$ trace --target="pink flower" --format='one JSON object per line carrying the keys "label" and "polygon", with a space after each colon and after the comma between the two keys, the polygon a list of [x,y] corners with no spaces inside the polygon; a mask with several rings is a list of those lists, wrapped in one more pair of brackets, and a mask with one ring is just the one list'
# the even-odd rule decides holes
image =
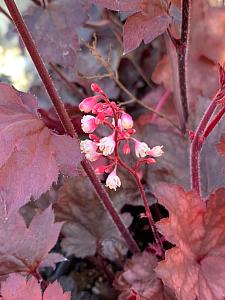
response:
{"label": "pink flower", "polygon": [[123,114],[122,112],[121,120],[121,124],[124,129],[128,129],[127,130],[132,128],[133,126],[133,121],[132,117],[128,114],[124,112]]}
{"label": "pink flower", "polygon": [[148,155],[155,157],[159,157],[164,153],[162,149],[164,147],[162,146],[156,146],[154,147],[147,152]]}
{"label": "pink flower", "polygon": [[81,120],[81,126],[82,130],[86,133],[90,133],[94,131],[97,127],[97,125],[95,121],[95,117],[90,115],[85,115]]}
{"label": "pink flower", "polygon": [[99,96],[92,96],[94,97],[89,97],[84,99],[79,105],[79,109],[84,112],[87,113],[91,112],[94,107],[96,104],[98,100]]}
{"label": "pink flower", "polygon": [[119,177],[117,176],[116,171],[116,167],[109,175],[107,178],[106,182],[106,186],[110,188],[110,189],[114,189],[116,192],[116,188],[121,186],[121,181]]}
{"label": "pink flower", "polygon": [[100,140],[99,144],[98,144],[100,151],[102,151],[104,156],[107,156],[113,153],[114,151],[115,146],[114,133],[112,135],[105,137],[101,139]]}
{"label": "pink flower", "polygon": [[97,143],[92,141],[88,139],[81,141],[80,144],[80,148],[82,153],[86,153],[96,151],[98,147]]}
{"label": "pink flower", "polygon": [[87,139],[83,141],[81,141],[80,146],[81,152],[84,153],[86,158],[90,161],[96,161],[101,155],[101,153],[99,153],[96,151],[98,148],[98,147],[97,143]]}
{"label": "pink flower", "polygon": [[140,142],[137,140],[135,140],[135,153],[138,158],[142,157],[140,158],[142,158],[148,155],[149,154],[147,154],[150,150],[149,146],[144,142]]}

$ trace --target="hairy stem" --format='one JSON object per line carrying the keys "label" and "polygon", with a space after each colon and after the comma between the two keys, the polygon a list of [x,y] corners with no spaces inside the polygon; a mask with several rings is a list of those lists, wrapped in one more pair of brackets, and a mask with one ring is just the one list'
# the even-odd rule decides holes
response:
{"label": "hairy stem", "polygon": [[85,161],[82,161],[81,164],[89,178],[95,188],[97,194],[104,204],[104,205],[109,212],[113,220],[117,226],[122,236],[123,236],[127,243],[129,248],[133,253],[137,253],[141,251],[125,226],[124,225],[121,219],[113,205],[111,200],[110,199],[108,194],[104,188],[99,189],[99,185],[101,185],[101,184],[94,171],[90,164]]}
{"label": "hairy stem", "polygon": [[[170,91],[166,91],[161,98],[158,103],[155,109],[157,112],[161,112],[160,111],[164,105],[170,97],[171,96],[171,92]],[[157,116],[156,114],[153,114],[151,121],[152,122],[154,122],[156,120]]]}
{"label": "hairy stem", "polygon": [[182,19],[181,32],[181,36],[178,47],[177,46],[178,67],[179,81],[180,95],[181,103],[183,111],[183,116],[186,123],[188,119],[188,107],[187,86],[186,71],[187,67],[186,61],[187,59],[188,45],[189,41],[188,40],[189,36],[190,18],[191,0],[183,0],[182,3]]}
{"label": "hairy stem", "polygon": [[161,254],[163,258],[164,256],[164,249],[158,232],[153,219],[148,203],[142,184],[139,177],[138,177],[137,173],[118,157],[118,163],[130,173],[135,179],[137,185],[139,189],[144,205],[146,213],[150,226],[151,229],[156,243],[161,251]]}
{"label": "hairy stem", "polygon": [[204,138],[207,138],[208,136],[214,128],[218,123],[225,113],[225,107],[222,107],[222,108],[209,124],[205,130],[204,133]]}
{"label": "hairy stem", "polygon": [[[41,57],[29,32],[23,19],[19,12],[14,0],[4,0],[5,3],[21,37],[35,65],[39,75],[49,95],[54,107],[65,130],[67,134],[74,138],[78,138],[77,134],[62,101],[59,96],[57,92],[53,82],[50,77]],[[125,239],[131,252],[135,253],[140,251],[136,243],[126,227],[125,226],[120,218],[119,214],[116,211],[112,205],[110,198],[98,179],[90,163],[85,159],[81,163],[81,164],[91,181],[101,201],[107,209],[124,239]]]}
{"label": "hairy stem", "polygon": [[[194,138],[192,142],[190,155],[191,157],[190,161],[191,163],[191,183],[192,189],[196,190],[197,191],[200,196],[201,194],[201,189],[200,166],[200,154],[203,144],[205,140],[205,135],[204,133],[207,127],[209,121],[212,116],[217,105],[218,97],[220,94],[220,89],[213,99],[200,122],[198,127],[195,133]],[[215,127],[216,123],[212,125]],[[218,123],[219,119],[217,119]],[[209,135],[209,131],[208,129],[208,133]]]}

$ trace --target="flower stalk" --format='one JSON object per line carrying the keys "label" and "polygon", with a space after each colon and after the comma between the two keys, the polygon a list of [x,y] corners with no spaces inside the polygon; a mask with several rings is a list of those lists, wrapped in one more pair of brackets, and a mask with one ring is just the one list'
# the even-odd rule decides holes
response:
{"label": "flower stalk", "polygon": [[[137,138],[132,137],[135,132],[133,128],[134,123],[132,117],[123,111],[115,102],[111,102],[101,88],[93,83],[91,87],[94,92],[98,94],[98,97],[95,96],[84,99],[79,106],[80,110],[88,113],[92,112],[92,114],[97,116],[92,116],[92,120],[95,119],[95,125],[92,126],[95,130],[100,124],[108,126],[112,132],[107,136],[101,138],[92,134],[88,135],[90,139],[81,142],[81,149],[85,156],[89,159],[94,157],[96,161],[102,156],[107,157],[109,164],[106,166],[99,166],[96,170],[96,174],[109,173],[105,185],[111,189],[115,190],[123,184],[116,172],[119,165],[120,166],[127,170],[134,178],[139,189],[144,205],[147,217],[156,243],[157,253],[160,253],[161,257],[164,257],[164,249],[158,232],[155,225],[141,181],[138,174],[140,166],[144,164],[157,163],[153,158],[160,157],[163,153],[162,146],[156,146],[151,149],[145,142],[140,142]],[[119,148],[122,143],[124,143],[122,150],[123,155],[127,155],[130,154],[131,150],[130,144],[133,144],[136,156],[138,161],[133,168],[127,165],[123,160],[120,153]],[[91,115],[85,115],[81,122],[84,123],[87,117],[91,118]],[[88,127],[83,128],[84,132],[89,133],[90,131]],[[98,102],[96,104],[96,98]]]}
{"label": "flower stalk", "polygon": [[[204,143],[206,139],[212,131],[224,114],[225,112],[225,105],[224,107],[225,101],[225,65],[222,66],[219,66],[220,78],[220,87],[209,106],[199,124],[193,137],[192,142],[190,154],[191,158],[190,160],[191,164],[191,185],[192,189],[196,190],[201,197],[201,189],[200,166],[200,154]],[[214,118],[210,123],[210,120],[215,110],[218,105],[222,105],[222,107],[218,114]]]}
{"label": "flower stalk", "polygon": [[[67,134],[74,138],[78,138],[76,131],[65,108],[63,103],[58,94],[52,80],[37,49],[33,40],[21,15],[18,9],[14,0],[4,0],[13,21],[31,57],[34,64],[51,100],[54,107],[65,130]],[[127,243],[128,247],[132,253],[136,253],[140,252],[140,250],[130,233],[123,223],[119,215],[113,206],[110,197],[101,184],[94,171],[90,163],[87,159],[83,159],[81,163],[84,170],[87,174],[94,187],[97,194],[100,200],[107,209],[109,213],[114,221],[121,234]]]}

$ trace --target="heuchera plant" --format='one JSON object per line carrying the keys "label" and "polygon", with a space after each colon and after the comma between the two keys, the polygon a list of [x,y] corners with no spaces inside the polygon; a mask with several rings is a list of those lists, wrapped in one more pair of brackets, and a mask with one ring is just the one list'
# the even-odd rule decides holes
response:
{"label": "heuchera plant", "polygon": [[[187,86],[187,56],[189,45],[191,4],[196,5],[193,10],[193,21],[196,25],[201,18],[196,7],[200,7],[206,16],[225,14],[224,9],[213,9],[203,1],[177,0],[166,1],[126,0],[60,1],[32,0],[36,6],[29,8],[25,17],[29,31],[14,0],[4,0],[9,12],[0,7],[0,11],[14,23],[43,83],[55,109],[47,111],[39,107],[37,99],[30,94],[18,91],[7,83],[0,83],[0,277],[1,283],[0,300],[66,300],[80,298],[72,288],[65,292],[57,281],[51,282],[58,278],[67,283],[59,274],[64,267],[54,269],[56,263],[67,262],[62,254],[50,252],[56,244],[61,249],[67,248],[64,254],[77,254],[81,258],[89,256],[85,264],[93,264],[103,272],[108,284],[118,290],[118,300],[225,300],[225,188],[221,187],[205,195],[202,167],[199,156],[225,112],[225,64],[219,65],[219,87],[195,130],[189,130],[190,156],[190,176],[191,188],[188,192],[181,185],[158,182],[152,190],[157,201],[168,210],[161,212],[159,204],[155,206],[156,213],[149,207],[148,196],[143,169],[158,173],[153,169],[166,159],[168,151],[165,146],[166,140],[151,147],[145,142],[141,141],[135,127],[138,123],[121,105],[135,103],[150,110],[154,117],[147,115],[148,123],[154,123],[156,132],[158,124],[165,128],[164,120],[171,125],[165,135],[174,137],[172,130],[178,131],[179,143],[172,146],[171,152],[176,156],[176,149],[190,126],[188,119],[196,117],[196,103],[188,99]],[[132,99],[118,105],[97,83],[92,83],[91,88],[95,95],[89,96],[65,77],[60,68],[74,66],[79,44],[74,27],[84,24],[92,3],[108,9],[129,13],[123,28],[124,53],[128,53],[138,47],[143,39],[146,45],[164,33],[172,63],[169,70],[167,63],[168,58],[164,57],[157,67],[165,70],[161,80],[167,88],[154,109],[133,95],[119,79],[117,74],[96,48],[96,38],[93,46],[83,43],[108,72],[101,77],[111,77],[119,88]],[[134,179],[144,206],[144,212],[138,217],[138,223],[143,219],[148,221],[153,237],[147,246],[135,239],[126,225],[130,223],[122,218],[116,205],[111,199],[127,184],[122,171],[128,172]],[[35,201],[57,181],[59,174],[70,176],[86,176],[90,181],[102,207],[101,216],[107,211],[110,222],[99,231],[96,224],[92,227],[90,222],[98,222],[95,216],[100,216],[94,210],[98,208],[95,201],[90,206],[94,194],[90,193],[77,201],[76,196],[81,197],[78,190],[73,193],[69,182],[62,178],[60,191],[55,188],[54,200],[47,202],[42,199]],[[80,99],[78,118],[74,118],[75,105],[64,105],[47,70],[42,57]],[[92,28],[96,28],[110,24],[116,39],[121,42],[121,21],[108,11],[106,22],[90,22],[85,24]],[[174,74],[175,113],[179,121],[179,126],[161,111],[171,94],[170,71]],[[215,69],[215,57],[204,49],[203,53],[195,56],[196,63]],[[225,137],[223,133],[216,147],[221,156],[225,156]],[[81,239],[92,241],[88,244],[94,250],[83,253]],[[128,56],[144,81],[151,85],[132,57]],[[54,275],[48,277],[42,269],[51,266]],[[109,231],[119,232],[121,237],[107,237]],[[180,33],[175,29],[179,18],[179,11],[181,19]],[[59,52],[55,51],[58,35],[61,40]],[[30,34],[37,35],[37,48]],[[160,182],[169,173],[165,167]],[[158,117],[163,119],[162,124],[155,122]],[[106,190],[100,180],[105,177]],[[198,29],[203,32],[206,28],[200,24]],[[80,236],[74,244],[73,236]],[[73,249],[75,244],[79,248],[76,253]],[[127,244],[122,246],[121,239]],[[193,33],[192,40],[197,40]],[[214,158],[207,157],[209,162]]]}

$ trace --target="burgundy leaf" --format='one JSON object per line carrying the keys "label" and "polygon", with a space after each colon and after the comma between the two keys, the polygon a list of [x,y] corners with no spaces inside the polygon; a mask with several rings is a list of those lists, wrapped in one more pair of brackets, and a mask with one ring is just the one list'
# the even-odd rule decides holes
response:
{"label": "burgundy leaf", "polygon": [[132,258],[127,261],[124,267],[124,270],[117,275],[113,285],[121,292],[118,299],[121,300],[134,299],[147,300],[170,300],[175,299],[167,289],[163,286],[162,282],[156,275],[154,269],[157,265],[157,259],[152,254],[147,252],[142,252],[144,253],[134,255]]}
{"label": "burgundy leaf", "polygon": [[71,67],[75,65],[76,61],[76,53],[79,49],[79,44],[76,29],[83,24],[87,19],[87,13],[89,6],[86,0],[67,0],[63,1],[57,0],[49,3],[46,9],[40,6],[30,6],[24,16],[25,21],[37,45],[41,55],[45,62],[47,63],[51,62],[59,64],[66,67]]}
{"label": "burgundy leaf", "polygon": [[62,261],[62,256],[55,254],[48,254],[48,253],[56,243],[63,223],[54,223],[54,215],[52,209],[50,207],[40,214],[36,214],[32,220],[28,228],[27,227],[23,218],[19,213],[15,213],[7,217],[3,200],[0,204],[0,237],[1,241],[0,248],[0,275],[5,275],[14,272],[24,272],[31,273],[36,271],[40,266],[53,265],[58,259]]}
{"label": "burgundy leaf", "polygon": [[138,12],[129,17],[126,22],[123,28],[123,34],[124,52],[127,53],[137,48],[143,40],[147,44],[153,41],[157,37],[165,32],[171,22],[171,18],[166,15],[157,16],[153,18],[140,12]]}
{"label": "burgundy leaf", "polygon": [[67,136],[60,136],[49,130],[38,116],[36,99],[32,95],[19,92],[10,86],[2,83],[0,86],[0,195],[5,203],[7,212],[9,213],[25,204],[32,197],[37,198],[44,192],[48,190],[53,182],[57,180],[59,169],[66,175],[74,175],[78,174],[78,165],[82,157],[77,140]]}
{"label": "burgundy leaf", "polygon": [[103,7],[113,10],[118,11],[123,11],[127,12],[132,11],[138,11],[142,10],[142,4],[143,0],[92,0],[92,2]]}
{"label": "burgundy leaf", "polygon": [[[56,215],[56,219],[59,221],[65,221],[62,230],[63,238],[61,244],[63,250],[69,255],[75,254],[78,257],[83,257],[95,255],[97,249],[102,248],[103,253],[108,257],[115,257],[114,252],[118,251],[125,254],[127,250],[126,246],[110,216],[107,213],[102,205],[99,201],[94,191],[88,178],[81,177],[77,177],[74,179],[72,178],[67,181],[59,191],[59,198],[54,207]],[[116,202],[113,203],[118,206],[120,211],[123,204],[123,197],[118,197]],[[124,214],[123,216],[125,223],[129,225],[131,220],[130,216]],[[110,238],[111,251],[107,251],[107,243]]]}
{"label": "burgundy leaf", "polygon": [[124,52],[127,53],[137,48],[140,44],[142,40],[147,44],[166,31],[169,25],[172,21],[172,18],[168,14],[168,8],[166,4],[160,1],[156,0],[149,1],[145,0],[131,1],[123,0],[119,1],[99,0],[93,0],[94,3],[102,6],[106,8],[118,11],[123,11],[132,12],[133,14],[129,16],[123,28]]}

